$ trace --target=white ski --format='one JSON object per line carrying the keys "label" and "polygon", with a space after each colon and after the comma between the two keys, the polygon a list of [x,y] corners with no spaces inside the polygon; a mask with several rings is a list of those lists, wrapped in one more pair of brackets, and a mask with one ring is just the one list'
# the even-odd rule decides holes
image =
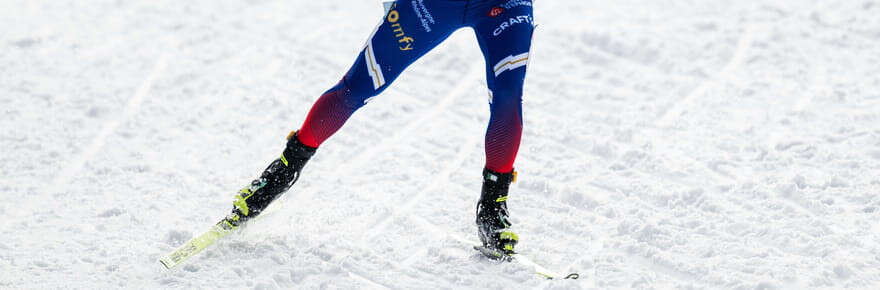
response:
{"label": "white ski", "polygon": [[219,222],[210,229],[199,236],[190,240],[175,250],[159,260],[168,270],[180,264],[189,258],[197,254],[214,243],[218,240],[232,232],[232,230],[222,227]]}
{"label": "white ski", "polygon": [[[159,260],[168,270],[182,263],[191,257],[194,256],[217,241],[233,232],[235,228],[225,224],[225,218],[213,226],[207,231],[203,233],[199,236],[191,239],[174,251],[163,257]],[[274,213],[276,209],[281,207],[284,202],[279,199],[268,206],[261,215],[252,219],[257,220]]]}
{"label": "white ski", "polygon": [[[537,274],[548,279],[579,279],[579,273],[571,273],[564,275],[554,271],[552,271],[534,262],[527,257],[518,253],[506,256],[500,259],[501,260],[518,263],[531,269]],[[480,243],[475,242],[454,236],[451,236],[460,242],[473,246],[474,249],[480,252],[484,255],[492,259],[497,259],[495,254],[493,254],[493,250],[486,248]]]}

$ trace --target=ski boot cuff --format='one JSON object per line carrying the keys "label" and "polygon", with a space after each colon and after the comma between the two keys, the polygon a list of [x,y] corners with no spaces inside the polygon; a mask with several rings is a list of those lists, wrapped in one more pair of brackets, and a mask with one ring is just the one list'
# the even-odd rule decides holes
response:
{"label": "ski boot cuff", "polygon": [[499,173],[484,167],[483,174],[483,184],[480,202],[488,202],[492,201],[497,202],[502,202],[506,201],[507,194],[509,189],[509,185],[516,179],[516,172],[512,171],[508,173]]}
{"label": "ski boot cuff", "polygon": [[300,142],[297,136],[298,132],[294,131],[288,136],[288,140],[286,146],[282,155],[282,160],[286,165],[288,159],[304,159],[308,160],[316,153],[317,148],[307,146]]}
{"label": "ski boot cuff", "polygon": [[507,186],[516,180],[516,176],[517,174],[515,169],[508,173],[500,173],[484,167],[483,174],[483,182],[486,183],[495,184],[503,186]]}

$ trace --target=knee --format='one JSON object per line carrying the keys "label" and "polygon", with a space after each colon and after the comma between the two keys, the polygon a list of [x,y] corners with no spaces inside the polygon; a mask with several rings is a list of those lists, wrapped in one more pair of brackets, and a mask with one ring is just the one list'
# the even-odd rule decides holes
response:
{"label": "knee", "polygon": [[522,98],[522,94],[521,90],[509,89],[498,89],[490,91],[490,107],[493,113],[504,112],[514,112],[519,113],[521,110]]}
{"label": "knee", "polygon": [[361,77],[358,77],[349,73],[342,80],[339,85],[340,95],[344,96],[346,106],[355,109],[362,107],[370,101],[370,99],[378,95],[385,87],[381,87],[378,89],[374,88],[372,82]]}
{"label": "knee", "polygon": [[343,106],[353,111],[363,107],[375,94],[370,90],[358,85],[356,81],[354,81],[347,76],[346,76],[336,85],[327,92],[334,92]]}
{"label": "knee", "polygon": [[523,79],[521,76],[512,74],[507,76],[503,76],[495,79],[490,85],[491,97],[490,102],[493,104],[497,103],[506,105],[513,104],[517,104],[521,103],[523,92]]}

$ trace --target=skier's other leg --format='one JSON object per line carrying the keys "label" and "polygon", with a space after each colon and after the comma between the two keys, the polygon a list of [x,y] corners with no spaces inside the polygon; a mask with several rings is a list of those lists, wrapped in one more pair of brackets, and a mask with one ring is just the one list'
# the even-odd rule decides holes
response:
{"label": "skier's other leg", "polygon": [[522,101],[523,87],[529,55],[533,30],[531,5],[523,5],[504,10],[494,17],[483,17],[474,26],[476,34],[486,61],[486,74],[488,87],[490,91],[489,99],[491,115],[485,138],[486,168],[498,172],[511,172],[519,147],[522,130]]}
{"label": "skier's other leg", "polygon": [[519,237],[510,230],[511,225],[506,204],[509,186],[516,178],[513,165],[519,148],[522,131],[522,101],[523,87],[529,56],[532,34],[534,30],[531,1],[525,0],[516,2],[495,1],[498,3],[489,2],[485,5],[475,5],[468,15],[473,17],[473,25],[486,61],[487,81],[490,92],[489,100],[491,114],[485,138],[486,165],[483,174],[483,183],[480,200],[477,206],[477,217],[476,221],[480,238],[486,248],[493,250],[497,258],[512,254]]}
{"label": "skier's other leg", "polygon": [[323,94],[314,104],[300,130],[289,135],[287,145],[282,155],[268,166],[260,177],[244,188],[236,196],[232,212],[226,219],[227,225],[232,228],[259,214],[275,199],[288,190],[299,177],[301,171],[321,143],[335,133],[355,111],[386,88],[406,67],[440,43],[463,24],[463,11],[467,1],[437,0],[433,1],[400,1],[387,12],[353,65],[338,84]]}
{"label": "skier's other leg", "polygon": [[440,1],[398,1],[386,15],[368,41],[354,64],[338,84],[323,94],[314,104],[299,131],[299,139],[305,144],[312,147],[317,147],[339,129],[353,113],[389,86],[405,68],[446,39],[455,30],[463,26],[463,14],[466,1],[438,0]]}

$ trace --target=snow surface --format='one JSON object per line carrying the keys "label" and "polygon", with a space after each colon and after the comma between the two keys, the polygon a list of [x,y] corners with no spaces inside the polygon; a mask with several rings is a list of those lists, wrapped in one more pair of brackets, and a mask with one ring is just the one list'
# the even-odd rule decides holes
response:
{"label": "snow surface", "polygon": [[537,22],[524,105],[525,133],[517,165],[520,181],[513,186],[509,205],[521,238],[520,251],[547,268],[582,273],[581,280],[545,281],[518,265],[489,263],[457,240],[476,240],[473,218],[483,162],[483,136],[488,117],[483,62],[471,29],[463,29],[407,71],[389,90],[354,116],[342,131],[325,143],[293,190],[259,220],[174,270],[166,271],[156,260],[218,220],[230,209],[232,194],[255,177],[283,148],[285,134],[299,126],[314,99],[343,75],[379,18],[383,8],[374,1],[131,1],[0,1],[0,194],[0,288],[338,288],[514,288],[518,289],[619,288],[730,288],[735,289],[880,288],[880,16],[880,2],[869,0],[730,1],[712,0],[619,1],[541,0],[535,5]]}

